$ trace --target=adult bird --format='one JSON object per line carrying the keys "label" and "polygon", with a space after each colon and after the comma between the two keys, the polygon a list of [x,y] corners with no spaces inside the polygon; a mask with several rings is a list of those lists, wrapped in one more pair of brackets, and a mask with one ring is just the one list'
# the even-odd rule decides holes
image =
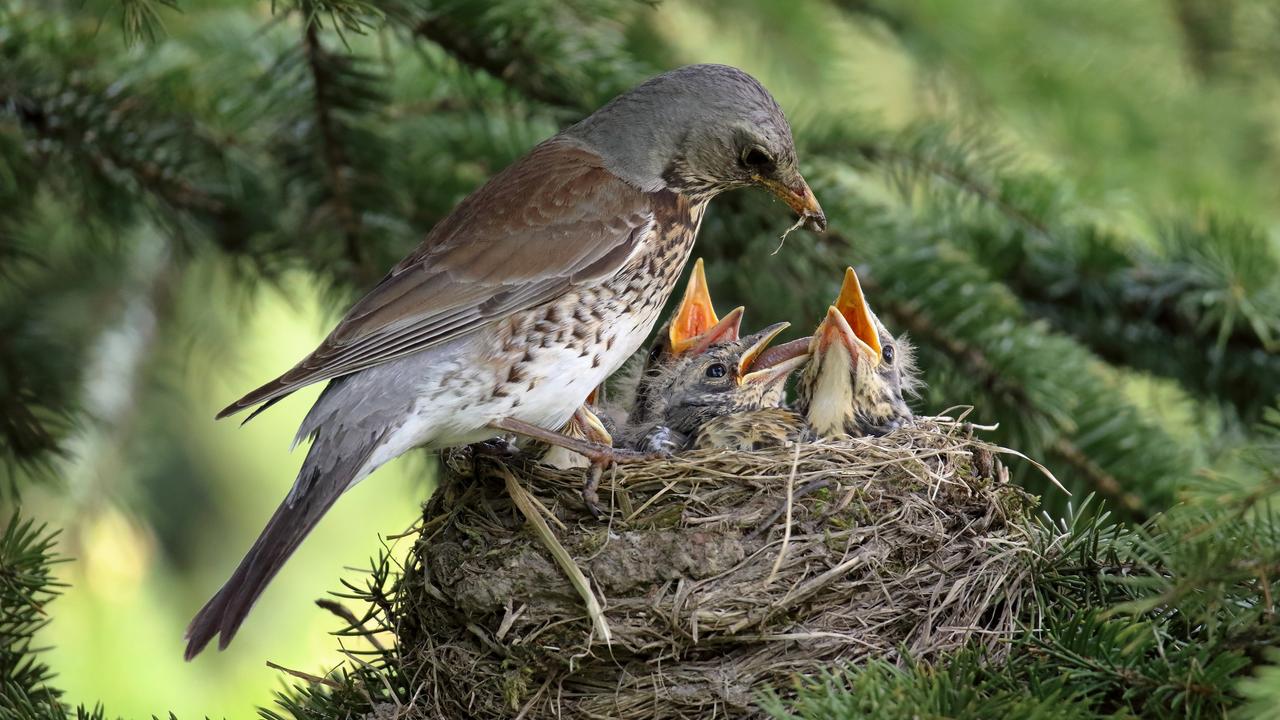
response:
{"label": "adult bird", "polygon": [[810,341],[810,360],[801,372],[796,388],[798,411],[804,414],[813,431],[822,437],[882,435],[910,421],[914,416],[904,396],[913,393],[916,381],[912,347],[905,337],[894,338],[875,315],[866,301],[855,270],[847,267],[838,300],[832,305]]}
{"label": "adult bird", "polygon": [[440,448],[470,443],[513,432],[551,440],[594,388],[636,350],[651,329],[688,256],[708,201],[723,191],[755,184],[782,198],[813,230],[825,229],[825,215],[798,170],[791,130],[778,104],[760,83],[739,69],[697,64],[662,74],[625,93],[585,119],[539,145],[466,198],[340,322],[319,347],[290,370],[226,408],[220,418],[260,404],[267,407],[301,387],[321,381],[330,382],[304,420],[296,438],[313,442],[293,487],[229,579],[195,617],[187,630],[186,659],[196,656],[217,634],[224,649],[270,580],[340,495],[381,465],[415,447]]}

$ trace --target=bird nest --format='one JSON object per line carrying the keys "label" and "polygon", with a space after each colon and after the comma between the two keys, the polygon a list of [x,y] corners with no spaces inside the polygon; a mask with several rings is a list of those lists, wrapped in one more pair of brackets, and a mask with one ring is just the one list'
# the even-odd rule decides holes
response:
{"label": "bird nest", "polygon": [[397,633],[406,676],[417,678],[415,711],[431,718],[690,718],[754,716],[759,693],[770,687],[785,693],[796,676],[838,663],[907,656],[925,661],[966,644],[980,644],[999,654],[1031,592],[1035,549],[1030,513],[1036,499],[1012,484],[995,456],[1007,451],[974,438],[971,425],[934,417],[882,437],[799,444],[769,452],[700,451],[618,468],[605,475],[599,492],[609,517],[595,520],[585,510],[579,493],[584,471],[552,469],[518,457],[491,456],[469,449],[447,456],[439,489],[425,508],[424,523],[398,592]]}

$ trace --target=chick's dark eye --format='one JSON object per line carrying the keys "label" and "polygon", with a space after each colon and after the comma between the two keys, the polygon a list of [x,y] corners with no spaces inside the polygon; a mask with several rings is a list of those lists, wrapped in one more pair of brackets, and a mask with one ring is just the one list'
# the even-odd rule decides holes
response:
{"label": "chick's dark eye", "polygon": [[758,146],[751,146],[744,151],[741,158],[741,161],[744,167],[754,170],[760,170],[769,168],[773,163],[772,157],[763,149]]}
{"label": "chick's dark eye", "polygon": [[895,355],[893,346],[889,345],[885,345],[882,349],[882,358],[884,362],[889,363],[893,362]]}
{"label": "chick's dark eye", "polygon": [[723,378],[727,373],[727,367],[721,363],[716,363],[709,366],[705,371],[706,376],[713,378]]}

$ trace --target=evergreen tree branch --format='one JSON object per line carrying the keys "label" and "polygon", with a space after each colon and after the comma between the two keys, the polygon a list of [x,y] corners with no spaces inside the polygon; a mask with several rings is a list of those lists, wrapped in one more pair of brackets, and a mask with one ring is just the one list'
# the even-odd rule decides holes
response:
{"label": "evergreen tree branch", "polygon": [[1247,418],[1255,418],[1268,401],[1280,393],[1280,300],[1280,261],[1259,229],[1213,217],[1168,225],[1152,240],[1121,236],[1075,217],[1081,210],[1061,181],[1013,167],[1010,149],[984,138],[982,131],[966,132],[961,140],[953,128],[928,123],[896,135],[850,134],[840,129],[815,143],[823,156],[846,157],[882,175],[922,222],[945,226],[948,236],[976,256],[1023,299],[1028,309],[1081,340],[1107,360],[1172,377],[1204,397],[1226,396]]}
{"label": "evergreen tree branch", "polygon": [[[1033,401],[1026,388],[1000,373],[986,355],[969,343],[935,327],[921,310],[910,303],[897,302],[869,277],[861,283],[873,296],[888,297],[881,305],[914,339],[936,345],[962,367],[965,374],[992,394],[1007,396],[1014,404],[1030,407]],[[1067,438],[1059,437],[1052,441],[1050,449],[1065,462],[1095,490],[1137,518],[1143,518],[1148,511],[1142,498],[1124,489],[1119,480],[1092,460]]]}
{"label": "evergreen tree branch", "polygon": [[353,207],[347,186],[346,176],[349,170],[346,153],[340,141],[332,114],[333,110],[330,95],[332,90],[324,56],[326,52],[320,42],[318,22],[306,22],[304,32],[304,48],[311,76],[316,118],[329,188],[330,198],[342,232],[349,261],[356,267],[362,266],[360,217]]}
{"label": "evergreen tree branch", "polygon": [[50,621],[45,607],[61,592],[61,585],[52,578],[51,565],[59,560],[53,552],[57,533],[22,517],[15,510],[0,534],[0,715],[16,718],[58,718],[66,714],[59,700],[60,692],[49,685],[54,673],[41,660],[33,644],[35,634]]}
{"label": "evergreen tree branch", "polygon": [[421,21],[413,30],[416,34],[440,47],[459,62],[482,72],[499,81],[512,87],[528,98],[556,108],[575,113],[583,112],[580,103],[558,88],[552,87],[527,70],[530,60],[518,44],[513,47],[496,47],[470,36],[451,18],[444,15]]}
{"label": "evergreen tree branch", "polygon": [[651,72],[622,49],[623,39],[617,22],[647,8],[642,4],[620,0],[538,0],[531,2],[446,0],[428,16],[417,20],[411,28],[415,35],[438,46],[459,63],[495,79],[527,99],[559,111],[566,119],[578,119]]}
{"label": "evergreen tree branch", "polygon": [[161,7],[171,10],[179,10],[177,0],[119,0],[121,9],[123,34],[128,44],[146,43],[154,44],[164,32]]}

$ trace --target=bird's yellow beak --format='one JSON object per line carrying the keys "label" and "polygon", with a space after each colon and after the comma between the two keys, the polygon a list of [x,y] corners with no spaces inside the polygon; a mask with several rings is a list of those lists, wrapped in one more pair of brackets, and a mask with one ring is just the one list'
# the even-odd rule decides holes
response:
{"label": "bird's yellow beak", "polygon": [[850,351],[857,351],[875,366],[880,362],[882,349],[877,328],[855,272],[852,267],[847,267],[840,293],[834,305],[829,308],[827,317],[823,322],[824,327],[832,324],[835,320],[833,313],[843,320],[841,327],[831,331],[849,343],[851,334],[856,343],[849,344]]}
{"label": "bird's yellow beak", "polygon": [[743,308],[737,307],[722,319],[717,318],[711,299],[705,273],[703,260],[699,258],[695,262],[685,293],[670,325],[668,339],[673,354],[700,353],[717,342],[738,340]]}
{"label": "bird's yellow beak", "polygon": [[827,219],[814,194],[804,179],[797,174],[794,182],[788,183],[757,174],[752,176],[752,181],[771,192],[786,203],[801,219],[805,227],[816,232],[824,232],[827,227]]}
{"label": "bird's yellow beak", "polygon": [[753,342],[744,352],[739,361],[736,376],[740,385],[755,383],[770,384],[784,378],[807,361],[808,353],[804,347],[794,342],[766,351],[769,343],[791,325],[786,321],[769,326],[752,337]]}

